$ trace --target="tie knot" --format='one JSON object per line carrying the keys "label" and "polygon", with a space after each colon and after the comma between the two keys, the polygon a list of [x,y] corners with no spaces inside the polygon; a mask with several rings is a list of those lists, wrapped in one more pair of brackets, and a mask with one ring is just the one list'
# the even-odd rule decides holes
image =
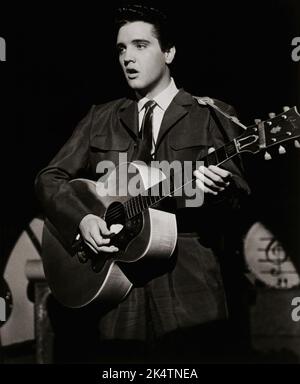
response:
{"label": "tie knot", "polygon": [[152,109],[156,106],[156,102],[154,100],[150,100],[146,102],[144,106],[146,111],[150,109]]}

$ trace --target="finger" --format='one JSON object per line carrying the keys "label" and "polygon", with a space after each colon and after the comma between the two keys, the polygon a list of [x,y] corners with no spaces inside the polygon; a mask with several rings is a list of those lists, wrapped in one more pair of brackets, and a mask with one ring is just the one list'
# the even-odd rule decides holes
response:
{"label": "finger", "polygon": [[111,233],[111,232],[107,227],[107,225],[105,221],[101,219],[99,219],[98,224],[101,235],[105,236],[109,236]]}
{"label": "finger", "polygon": [[119,249],[117,247],[113,246],[108,247],[106,246],[101,246],[103,247],[99,247],[99,251],[107,253],[114,253],[119,251]]}
{"label": "finger", "polygon": [[202,181],[203,183],[205,179],[205,176],[203,172],[200,172],[200,170],[195,170],[197,171],[194,171],[193,175],[194,173],[194,175],[197,179]]}
{"label": "finger", "polygon": [[203,191],[205,193],[209,193],[215,195],[219,194],[218,193],[212,189],[211,189],[205,185],[204,184],[200,179],[197,179],[196,182],[197,187]]}
{"label": "finger", "polygon": [[87,240],[89,240],[91,237],[96,244],[98,248],[99,247],[102,245],[104,245],[109,244],[110,240],[111,239],[103,238],[100,233],[99,228],[95,227],[90,230],[90,238],[88,236]]}
{"label": "finger", "polygon": [[204,175],[209,178],[214,182],[218,183],[222,183],[223,181],[222,177],[218,174],[215,174],[213,170],[209,168],[203,166],[199,168],[200,173],[201,172],[203,172]]}
{"label": "finger", "polygon": [[93,239],[97,246],[97,248],[103,245],[106,245],[110,243],[110,239],[108,238],[103,238],[98,230],[92,229],[90,235],[92,239]]}
{"label": "finger", "polygon": [[98,254],[98,249],[96,248],[98,248],[95,242],[91,239],[92,240],[86,240],[85,238],[84,242],[94,253]]}
{"label": "finger", "polygon": [[210,188],[218,190],[222,190],[222,187],[216,186],[214,182],[210,179],[204,175],[205,174],[199,171],[195,171],[194,174],[196,176],[197,180],[201,181],[203,185],[204,185]]}
{"label": "finger", "polygon": [[223,178],[227,178],[232,176],[231,172],[228,171],[217,166],[212,165],[211,164],[208,168],[212,171],[218,175]]}
{"label": "finger", "polygon": [[226,185],[225,181],[218,175],[214,174],[212,171],[205,167],[200,167],[198,171],[204,175],[204,177],[203,181],[205,185],[212,189],[215,189],[219,191],[222,191]]}

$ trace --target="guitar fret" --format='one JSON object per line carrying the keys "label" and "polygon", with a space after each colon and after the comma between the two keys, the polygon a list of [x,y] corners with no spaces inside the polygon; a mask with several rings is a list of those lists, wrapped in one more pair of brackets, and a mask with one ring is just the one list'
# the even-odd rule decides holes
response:
{"label": "guitar fret", "polygon": [[222,163],[229,159],[231,157],[237,154],[237,150],[234,141],[228,143],[222,147],[219,148],[213,152],[209,154],[203,159],[202,160],[205,164],[206,166],[213,165],[217,165]]}
{"label": "guitar fret", "polygon": [[129,205],[129,201],[126,201],[124,204],[126,214],[129,219],[131,217],[130,212]]}
{"label": "guitar fret", "polygon": [[228,157],[230,157],[234,156],[237,152],[236,147],[234,143],[235,142],[231,142],[225,145],[226,151],[228,155]]}
{"label": "guitar fret", "polygon": [[142,205],[142,197],[143,196],[139,195],[137,197],[138,205],[138,209],[139,207],[138,212],[139,213],[143,210]]}
{"label": "guitar fret", "polygon": [[208,165],[206,166],[212,165],[216,165],[218,162],[216,151],[213,152],[207,155],[205,159],[204,159],[206,164]]}
{"label": "guitar fret", "polygon": [[130,201],[129,199],[126,203],[127,212],[128,218],[131,218],[132,217],[131,210]]}
{"label": "guitar fret", "polygon": [[123,204],[126,216],[129,217],[128,213],[127,206],[126,202]]}
{"label": "guitar fret", "polygon": [[147,205],[149,208],[151,205],[151,195],[146,197]]}
{"label": "guitar fret", "polygon": [[136,215],[138,211],[136,203],[136,198],[135,196],[132,200],[133,209],[134,213],[134,215]]}
{"label": "guitar fret", "polygon": [[146,208],[147,210],[147,204],[146,195],[142,195],[142,210],[143,212]]}
{"label": "guitar fret", "polygon": [[148,206],[145,204],[145,196],[141,195],[142,210],[146,210],[144,209]]}
{"label": "guitar fret", "polygon": [[135,198],[132,198],[130,201],[131,208],[132,214],[132,216],[135,216],[135,208],[134,204]]}
{"label": "guitar fret", "polygon": [[150,196],[151,201],[151,205],[152,205],[156,203],[156,197],[154,196]]}
{"label": "guitar fret", "polygon": [[216,150],[217,163],[219,164],[226,160],[227,159],[227,155],[225,147],[221,147]]}
{"label": "guitar fret", "polygon": [[133,217],[132,207],[131,200],[132,200],[131,198],[128,202],[129,212],[129,216],[132,217]]}

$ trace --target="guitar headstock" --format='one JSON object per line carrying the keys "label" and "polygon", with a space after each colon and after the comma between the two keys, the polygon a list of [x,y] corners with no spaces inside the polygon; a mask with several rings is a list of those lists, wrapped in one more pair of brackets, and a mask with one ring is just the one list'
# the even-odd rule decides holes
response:
{"label": "guitar headstock", "polygon": [[[284,108],[284,112],[276,116],[274,114],[270,114],[271,118],[264,121],[256,120],[256,125],[248,127],[243,134],[235,139],[235,141],[238,152],[251,152],[255,154],[274,146],[279,145],[279,153],[283,155],[286,151],[282,144],[287,141],[294,140],[296,148],[300,148],[300,143],[298,139],[300,136],[300,116],[296,107],[292,108]],[[267,160],[271,159],[271,157],[266,151],[265,158]]]}

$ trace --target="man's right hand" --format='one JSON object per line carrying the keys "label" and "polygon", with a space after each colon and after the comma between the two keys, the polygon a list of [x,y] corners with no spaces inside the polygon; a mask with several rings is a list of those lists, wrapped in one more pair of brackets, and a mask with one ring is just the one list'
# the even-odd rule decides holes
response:
{"label": "man's right hand", "polygon": [[104,252],[110,253],[117,252],[118,248],[114,246],[109,246],[110,238],[104,238],[111,235],[115,232],[110,231],[107,227],[106,222],[101,218],[97,216],[92,214],[88,214],[80,221],[79,228],[84,241],[92,250],[93,252],[98,253],[99,251]]}

